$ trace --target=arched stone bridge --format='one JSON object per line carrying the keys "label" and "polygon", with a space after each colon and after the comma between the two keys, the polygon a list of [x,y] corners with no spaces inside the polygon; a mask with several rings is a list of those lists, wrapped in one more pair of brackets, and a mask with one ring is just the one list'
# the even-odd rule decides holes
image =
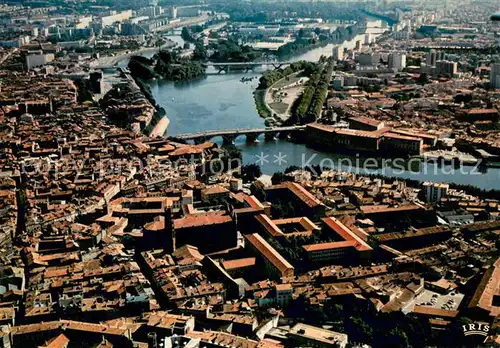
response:
{"label": "arched stone bridge", "polygon": [[203,64],[206,66],[212,66],[216,69],[218,69],[219,73],[224,72],[222,71],[228,72],[232,69],[243,70],[247,71],[252,70],[256,67],[261,66],[273,66],[276,70],[286,65],[294,63],[290,61],[254,61],[252,62],[207,62]]}
{"label": "arched stone bridge", "polygon": [[295,133],[305,131],[306,126],[298,125],[300,126],[278,127],[254,128],[244,129],[222,130],[218,130],[202,132],[180,134],[170,137],[173,139],[186,140],[184,141],[193,140],[197,144],[207,141],[209,141],[213,138],[221,136],[225,145],[233,143],[236,138],[240,136],[245,136],[248,143],[249,142],[253,142],[262,134],[264,134],[266,139],[272,139],[278,136],[287,136]]}

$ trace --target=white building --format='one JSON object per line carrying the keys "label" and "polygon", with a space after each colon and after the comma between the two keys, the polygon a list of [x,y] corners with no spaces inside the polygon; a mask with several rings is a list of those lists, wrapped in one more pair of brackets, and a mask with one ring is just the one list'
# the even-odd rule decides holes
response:
{"label": "white building", "polygon": [[357,78],[355,75],[351,74],[345,74],[344,77],[344,86],[356,86],[357,84]]}
{"label": "white building", "polygon": [[447,196],[449,188],[449,184],[440,183],[426,182],[422,184],[425,191],[425,198],[427,202],[438,202],[443,198]]}
{"label": "white building", "polygon": [[347,346],[348,342],[348,336],[345,334],[321,328],[300,323],[298,323],[290,329],[288,337],[294,347],[336,347],[343,348]]}
{"label": "white building", "polygon": [[338,45],[337,45],[333,47],[332,52],[332,57],[337,61],[342,61],[344,58],[344,50],[342,46]]}
{"label": "white building", "polygon": [[447,75],[451,77],[455,76],[458,72],[458,66],[457,62],[454,62],[445,60],[441,60],[436,62],[436,67],[439,74]]}
{"label": "white building", "polygon": [[493,89],[500,89],[500,63],[496,63],[491,66],[490,81],[490,87]]}
{"label": "white building", "polygon": [[371,34],[370,33],[366,33],[368,34],[365,34],[365,43],[363,44],[368,45],[370,45],[371,44],[373,39]]}
{"label": "white building", "polygon": [[410,32],[408,31],[397,31],[392,34],[394,40],[409,40],[410,38]]}
{"label": "white building", "polygon": [[376,66],[378,62],[380,59],[380,55],[372,53],[361,53],[357,56],[357,60],[360,65],[365,66]]}
{"label": "white building", "polygon": [[427,66],[435,66],[437,61],[437,52],[433,50],[426,54],[426,58],[425,61]]}
{"label": "white building", "polygon": [[390,53],[388,57],[388,65],[390,69],[394,69],[395,70],[400,71],[406,67],[406,54],[400,53]]}
{"label": "white building", "polygon": [[191,6],[187,6],[183,7],[178,7],[177,10],[177,16],[180,17],[195,17],[200,15],[200,9],[199,7]]}
{"label": "white building", "polygon": [[178,11],[177,7],[173,6],[171,6],[165,10],[165,12],[169,18],[174,19],[176,19],[178,15]]}
{"label": "white building", "polygon": [[40,52],[33,54],[28,54],[26,57],[26,66],[28,70],[33,68],[42,66],[54,61],[55,57],[55,55],[51,53],[52,54],[43,54],[41,50]]}

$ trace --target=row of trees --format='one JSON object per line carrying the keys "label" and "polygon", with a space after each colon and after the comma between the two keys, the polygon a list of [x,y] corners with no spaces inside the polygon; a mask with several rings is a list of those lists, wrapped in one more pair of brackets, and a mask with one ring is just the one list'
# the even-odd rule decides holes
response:
{"label": "row of trees", "polygon": [[171,81],[180,82],[202,77],[205,75],[205,67],[202,62],[182,57],[176,51],[160,51],[153,59],[149,59],[138,56],[131,57],[128,67],[132,75],[136,78],[147,80],[155,78],[160,78]]}
{"label": "row of trees", "polygon": [[297,100],[292,110],[294,117],[294,121],[300,123],[306,123],[315,121],[319,116],[322,110],[325,101],[329,83],[330,82],[335,62],[331,59],[324,64],[321,64],[317,70],[311,76],[302,94]]}
{"label": "row of trees", "polygon": [[179,82],[186,81],[205,76],[205,66],[200,61],[196,61],[189,58],[183,58],[175,51],[170,52],[160,51],[156,58],[156,65],[154,69],[156,73],[158,73],[163,79]]}
{"label": "row of trees", "polygon": [[282,2],[224,2],[214,3],[215,9],[219,12],[228,13],[233,21],[240,22],[256,22],[262,24],[275,22],[284,18],[289,18],[293,21],[293,17],[298,18],[312,18],[321,17],[325,19],[355,20],[359,20],[361,15],[356,9],[363,7],[363,3],[359,3],[354,6],[350,3],[314,2],[290,1]]}
{"label": "row of trees", "polygon": [[311,75],[306,87],[300,97],[296,101],[294,106],[292,110],[295,121],[299,123],[307,123],[311,120],[307,120],[306,116],[314,96],[315,90],[316,85],[319,81],[323,67],[321,69],[315,72]]}
{"label": "row of trees", "polygon": [[316,120],[320,116],[323,106],[325,102],[329,84],[330,82],[334,67],[334,63],[333,59],[330,59],[325,68],[320,79],[316,85],[314,95],[308,111],[307,118],[312,120]]}
{"label": "row of trees", "polygon": [[193,43],[197,41],[195,37],[191,34],[194,33],[198,33],[202,31],[203,31],[203,26],[199,25],[194,25],[196,26],[191,26],[190,28],[186,27],[183,27],[181,33],[181,37],[184,41]]}
{"label": "row of trees", "polygon": [[277,50],[276,55],[281,58],[301,54],[306,52],[314,48],[318,47],[322,47],[328,43],[328,37],[324,37],[323,41],[322,39],[303,38],[298,38],[294,41],[286,44],[282,46]]}
{"label": "row of trees", "polygon": [[304,61],[300,61],[290,65],[283,69],[278,69],[266,71],[263,73],[259,81],[258,89],[265,89],[271,87],[275,83],[281,79],[294,73],[299,71],[304,70],[303,75],[306,76],[310,76],[316,69],[316,64],[311,62]]}
{"label": "row of trees", "polygon": [[276,53],[278,57],[282,58],[303,53],[313,48],[325,46],[329,43],[342,43],[346,40],[353,38],[364,27],[361,22],[357,25],[342,27],[344,26],[338,28],[333,32],[316,28],[313,30],[306,30],[302,29],[298,31],[296,40],[288,43],[280,47]]}
{"label": "row of trees", "polygon": [[182,30],[181,37],[187,42],[194,44],[195,46],[193,54],[193,60],[205,60],[210,58],[211,61],[218,62],[249,62],[259,58],[262,56],[262,52],[258,51],[247,45],[241,45],[236,41],[231,39],[218,41],[220,42],[212,43],[208,46],[214,53],[209,57],[207,55],[207,51],[200,39],[196,39],[196,34],[204,30],[205,26],[196,25],[189,28],[185,26]]}
{"label": "row of trees", "polygon": [[154,70],[153,66],[153,60],[140,56],[132,56],[129,62],[128,67],[133,77],[140,77],[141,79],[148,80],[155,78],[160,77]]}
{"label": "row of trees", "polygon": [[227,40],[223,40],[209,46],[214,50],[213,55],[209,59],[215,62],[248,62],[253,61],[261,57],[262,53],[254,49],[250,46],[237,44],[239,43],[231,39]]}
{"label": "row of trees", "polygon": [[368,300],[339,302],[332,299],[327,301],[323,306],[311,305],[305,296],[301,295],[290,303],[286,311],[286,316],[294,318],[317,325],[322,325],[326,322],[332,323],[334,330],[348,335],[350,342],[365,343],[375,348],[382,347],[419,347],[434,346],[449,347],[468,346],[467,338],[463,336],[461,325],[472,323],[469,318],[463,317],[454,321],[447,330],[440,331],[432,330],[428,320],[409,315],[404,315],[401,311],[386,313],[376,311]]}

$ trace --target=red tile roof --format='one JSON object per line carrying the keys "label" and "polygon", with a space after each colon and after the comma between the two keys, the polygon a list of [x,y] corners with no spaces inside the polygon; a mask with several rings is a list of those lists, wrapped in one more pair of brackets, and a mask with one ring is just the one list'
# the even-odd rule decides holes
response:
{"label": "red tile roof", "polygon": [[224,269],[229,270],[247,267],[251,267],[255,266],[256,260],[253,256],[248,258],[244,258],[232,260],[224,261],[222,264],[224,268]]}
{"label": "red tile roof", "polygon": [[293,275],[294,267],[281,255],[258,234],[254,233],[255,234],[245,235],[247,241],[255,247],[262,255],[265,258],[277,268],[282,274],[282,276],[289,276]]}
{"label": "red tile roof", "polygon": [[215,213],[207,213],[201,214],[187,215],[183,218],[174,220],[174,228],[177,229],[205,226],[223,224],[228,223],[232,221],[232,217],[225,215],[221,212],[217,212]]}
{"label": "red tile roof", "polygon": [[484,310],[489,312],[490,316],[495,317],[500,315],[500,306],[494,304],[493,301],[495,297],[500,296],[500,258],[498,258],[494,265],[487,270],[483,276],[480,283],[477,288],[469,304],[469,308],[478,307]]}

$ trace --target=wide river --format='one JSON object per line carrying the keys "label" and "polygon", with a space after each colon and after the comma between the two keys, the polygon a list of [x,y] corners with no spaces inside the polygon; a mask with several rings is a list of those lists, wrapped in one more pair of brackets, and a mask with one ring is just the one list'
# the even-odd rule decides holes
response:
{"label": "wide river", "polygon": [[[165,109],[170,122],[166,135],[173,136],[177,134],[208,130],[265,127],[263,119],[259,117],[254,104],[253,93],[257,85],[260,71],[246,73],[210,74],[203,80],[182,84],[175,84],[163,81],[151,81],[152,93],[158,104]],[[485,189],[500,188],[500,170],[495,168],[479,171],[472,167],[466,167],[455,169],[451,166],[439,167],[433,164],[415,163],[404,168],[401,163],[377,167],[371,162],[365,162],[365,166],[356,163],[356,159],[315,150],[303,145],[284,140],[265,141],[262,136],[257,143],[246,143],[245,137],[238,137],[234,144],[242,150],[244,164],[259,163],[264,174],[271,174],[278,171],[284,171],[289,165],[303,166],[307,164],[320,164],[351,172],[381,174],[391,177],[409,178],[422,181],[429,180],[440,182],[454,182],[460,184],[469,184]],[[331,56],[333,44],[293,57],[292,60],[316,61],[323,55]],[[381,21],[369,22],[367,32],[374,36],[384,31]],[[353,48],[358,39],[364,44],[365,35],[363,34],[348,42],[344,42],[344,47]],[[241,82],[242,77],[256,77],[250,82]],[[171,39],[183,44],[178,36]],[[213,139],[220,144],[222,139]]]}

